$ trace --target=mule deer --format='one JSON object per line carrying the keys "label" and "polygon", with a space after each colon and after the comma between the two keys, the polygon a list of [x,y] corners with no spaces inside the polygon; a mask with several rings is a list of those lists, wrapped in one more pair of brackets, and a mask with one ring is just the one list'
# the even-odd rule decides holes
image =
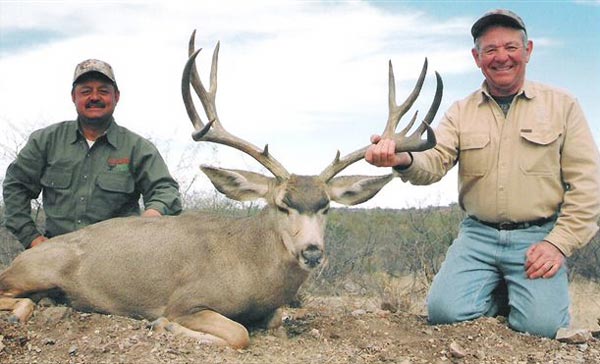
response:
{"label": "mule deer", "polygon": [[[331,200],[350,206],[366,201],[375,195],[394,176],[335,176],[350,165],[363,159],[367,146],[342,157],[338,156],[317,176],[291,175],[270,153],[267,146],[261,149],[227,132],[218,118],[215,104],[219,42],[213,52],[209,90],[204,88],[195,67],[194,33],[189,44],[189,58],[183,71],[182,90],[185,107],[194,127],[193,139],[227,145],[251,156],[266,168],[274,177],[252,172],[203,166],[202,170],[220,192],[233,199],[243,201],[263,198],[267,204],[259,214],[241,219],[195,212],[173,217],[149,218],[135,217],[111,219],[56,238],[20,254],[8,268],[0,274],[0,309],[13,311],[11,320],[25,322],[33,312],[34,302],[27,297],[42,292],[61,291],[74,309],[100,312],[154,320],[153,328],[193,337],[203,342],[242,348],[250,344],[246,326],[257,325],[273,328],[281,324],[280,307],[291,301],[310,272],[324,264],[324,233],[326,216]],[[421,151],[435,146],[435,136],[429,125],[438,109],[442,95],[442,81],[437,73],[437,90],[430,110],[418,128],[408,136],[417,114],[401,132],[394,133],[399,121],[417,99],[426,74],[426,60],[416,86],[405,102],[399,106],[395,103],[395,83],[391,61],[389,65],[389,116],[384,135],[396,138],[398,151]],[[192,87],[198,95],[208,119],[205,125],[196,111],[191,94]]]}

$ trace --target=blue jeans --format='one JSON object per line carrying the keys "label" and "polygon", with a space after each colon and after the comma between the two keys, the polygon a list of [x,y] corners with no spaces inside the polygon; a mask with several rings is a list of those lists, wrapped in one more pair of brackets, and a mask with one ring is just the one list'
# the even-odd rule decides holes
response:
{"label": "blue jeans", "polygon": [[[506,231],[499,231],[467,217],[461,224],[459,235],[448,250],[445,260],[432,283],[427,300],[429,320],[430,324],[446,324],[475,319],[482,316],[494,316],[501,312],[508,312],[508,323],[514,330],[544,337],[554,338],[558,328],[569,326],[569,300],[567,268],[563,265],[556,275],[548,279],[528,279],[525,274],[524,264],[526,251],[531,245],[544,239],[554,225],[554,221],[541,226],[533,226],[525,229]],[[497,288],[506,288],[504,296]]]}

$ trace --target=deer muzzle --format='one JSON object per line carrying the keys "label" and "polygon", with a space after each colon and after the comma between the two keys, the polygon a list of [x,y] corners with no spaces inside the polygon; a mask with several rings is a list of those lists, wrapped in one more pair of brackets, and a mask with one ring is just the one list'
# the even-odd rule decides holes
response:
{"label": "deer muzzle", "polygon": [[323,251],[315,245],[311,245],[306,249],[301,252],[301,255],[304,260],[304,263],[310,268],[314,268],[321,264],[323,256]]}

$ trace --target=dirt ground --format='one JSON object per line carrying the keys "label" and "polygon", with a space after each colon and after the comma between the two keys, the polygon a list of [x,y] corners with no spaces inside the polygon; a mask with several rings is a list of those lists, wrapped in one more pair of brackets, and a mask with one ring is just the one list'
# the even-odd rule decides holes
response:
{"label": "dirt ground", "polygon": [[[273,332],[251,331],[251,346],[244,350],[202,346],[193,340],[164,333],[158,334],[149,330],[147,321],[108,315],[78,312],[63,306],[39,306],[27,324],[15,325],[7,322],[8,312],[0,312],[0,363],[271,363],[396,363],[405,364],[428,363],[501,363],[534,364],[600,363],[600,339],[595,337],[582,344],[568,344],[514,332],[507,327],[504,320],[488,318],[454,325],[428,326],[423,314],[383,311],[381,299],[354,296],[340,297],[305,297],[301,308],[287,308],[282,328]],[[600,298],[600,290],[597,285],[586,284],[577,286],[581,300],[575,302],[573,311],[582,325],[597,326]]]}

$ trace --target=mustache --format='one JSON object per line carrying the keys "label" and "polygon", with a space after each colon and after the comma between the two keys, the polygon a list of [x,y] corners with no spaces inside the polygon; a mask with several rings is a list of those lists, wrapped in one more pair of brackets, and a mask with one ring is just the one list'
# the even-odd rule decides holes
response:
{"label": "mustache", "polygon": [[106,103],[102,102],[104,101],[91,101],[85,104],[85,107],[88,108],[95,107],[99,107],[103,108],[106,107]]}

